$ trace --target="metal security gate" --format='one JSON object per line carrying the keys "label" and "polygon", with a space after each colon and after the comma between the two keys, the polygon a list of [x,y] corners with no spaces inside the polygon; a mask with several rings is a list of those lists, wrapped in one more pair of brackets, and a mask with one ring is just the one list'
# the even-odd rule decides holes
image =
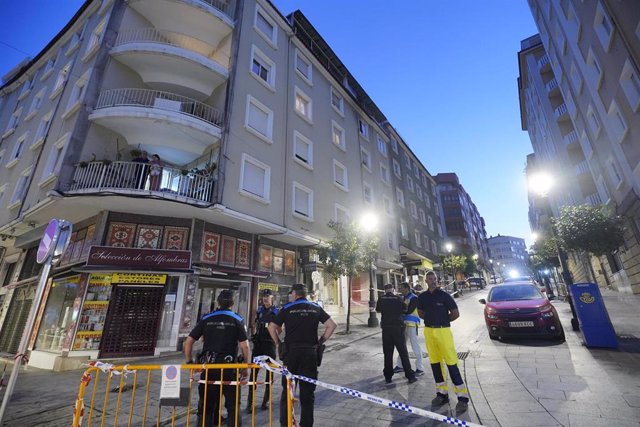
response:
{"label": "metal security gate", "polygon": [[164,300],[164,286],[146,285],[127,285],[119,284],[114,286],[103,334],[100,357],[116,357],[153,355],[155,349],[159,322]]}
{"label": "metal security gate", "polygon": [[33,301],[35,290],[35,286],[26,286],[15,290],[11,301],[10,306],[4,321],[2,330],[0,333],[0,352],[13,354],[17,353],[20,341],[22,337],[26,324]]}

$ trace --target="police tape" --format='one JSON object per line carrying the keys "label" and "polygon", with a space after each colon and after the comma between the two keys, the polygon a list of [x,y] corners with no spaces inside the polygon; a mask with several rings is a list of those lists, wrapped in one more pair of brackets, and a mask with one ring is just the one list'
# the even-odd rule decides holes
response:
{"label": "police tape", "polygon": [[213,381],[197,380],[196,382],[200,384],[209,383],[207,384],[214,385],[239,385],[243,386],[248,385],[268,385],[272,384],[271,382],[257,381],[256,382],[250,381]]}
{"label": "police tape", "polygon": [[253,360],[254,363],[272,372],[284,375],[294,380],[300,380],[332,390],[356,398],[384,406],[394,409],[439,421],[456,426],[473,427],[482,427],[482,425],[429,411],[408,405],[408,404],[382,398],[359,391],[327,383],[314,379],[299,375],[293,374],[282,365],[268,356],[256,356]]}

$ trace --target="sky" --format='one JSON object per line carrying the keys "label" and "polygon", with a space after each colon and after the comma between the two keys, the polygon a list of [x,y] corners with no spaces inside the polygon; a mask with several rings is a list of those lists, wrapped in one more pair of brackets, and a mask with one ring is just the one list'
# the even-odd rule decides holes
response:
{"label": "sky", "polygon": [[[487,235],[509,235],[522,238],[532,244],[527,215],[528,209],[527,192],[524,171],[527,156],[532,150],[528,135],[521,128],[517,86],[520,41],[538,33],[526,0],[405,0],[394,2],[375,0],[271,0],[284,15],[299,9],[306,16],[401,135],[432,175],[443,172],[455,172],[485,220]],[[0,77],[26,56],[35,56],[71,18],[84,0],[0,0]]]}

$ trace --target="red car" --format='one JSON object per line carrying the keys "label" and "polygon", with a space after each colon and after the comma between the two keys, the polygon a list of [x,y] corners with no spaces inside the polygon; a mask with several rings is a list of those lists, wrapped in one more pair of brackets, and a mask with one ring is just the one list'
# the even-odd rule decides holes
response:
{"label": "red car", "polygon": [[563,341],[565,337],[564,332],[555,308],[550,302],[538,289],[533,283],[522,283],[512,284],[506,283],[502,285],[493,287],[490,291],[487,300],[479,299],[480,303],[485,304],[484,315],[490,338],[497,339],[504,337],[537,336],[549,336]]}

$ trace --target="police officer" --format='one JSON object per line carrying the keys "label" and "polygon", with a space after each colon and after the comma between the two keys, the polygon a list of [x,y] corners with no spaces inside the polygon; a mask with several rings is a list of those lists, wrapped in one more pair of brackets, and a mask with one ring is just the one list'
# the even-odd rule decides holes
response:
{"label": "police officer", "polygon": [[383,375],[387,384],[391,383],[394,372],[393,363],[393,357],[394,347],[398,351],[406,378],[408,379],[409,383],[413,383],[417,381],[415,374],[410,365],[404,332],[405,326],[404,319],[405,307],[402,298],[396,295],[395,296],[393,284],[387,284],[384,286],[385,294],[378,299],[375,310],[381,314],[382,342],[383,343],[384,363]]}
{"label": "police officer", "polygon": [[[184,344],[184,352],[187,363],[193,363],[192,354],[193,343],[204,336],[203,352],[197,363],[237,363],[239,346],[245,361],[250,361],[250,353],[244,321],[241,316],[229,309],[234,305],[233,294],[230,290],[222,290],[217,298],[218,309],[204,316],[190,333]],[[221,381],[221,369],[211,369],[201,373],[201,379],[207,381],[207,384],[199,384],[198,420],[196,425],[201,426],[204,416],[204,426],[209,427],[218,422],[220,403],[219,398],[221,385],[210,385],[214,381]],[[236,412],[240,397],[239,390],[235,391],[237,386],[224,385],[222,389],[228,416],[227,426],[241,426],[241,414]],[[236,381],[237,377],[236,369],[225,369],[223,381]],[[241,369],[241,380],[246,379],[248,374],[246,369]],[[205,406],[205,388],[206,390],[206,409]],[[238,419],[236,425],[236,415]]]}
{"label": "police officer", "polygon": [[[407,282],[402,282],[399,286],[400,293],[403,297],[403,301],[405,305],[404,324],[405,322],[405,338],[409,340],[413,351],[416,356],[416,366],[415,375],[420,376],[424,374],[422,351],[418,337],[418,331],[420,324],[420,318],[417,309],[417,297]],[[400,357],[398,356],[394,370],[395,373],[403,372],[403,368],[399,366],[401,362]]]}
{"label": "police officer", "polygon": [[[265,355],[275,359],[276,355],[275,345],[269,333],[268,328],[269,323],[273,320],[279,311],[273,304],[273,295],[272,291],[268,289],[264,289],[261,293],[261,303],[256,313],[255,322],[255,332],[252,337],[253,345],[252,357]],[[269,374],[266,371],[266,387],[262,402],[261,409],[267,409],[270,392]],[[251,414],[253,406],[253,397],[255,389],[255,385],[250,385],[247,403],[246,412]],[[257,381],[259,369],[253,370],[253,382]]]}
{"label": "police officer", "polygon": [[[307,300],[307,292],[304,284],[295,284],[292,288],[292,301],[284,306],[269,325],[268,329],[273,340],[278,346],[281,359],[291,373],[317,379],[318,375],[318,348],[331,337],[337,326],[327,313],[320,306]],[[300,427],[306,427],[313,426],[314,397],[315,385],[304,381],[300,381],[300,394],[301,412]],[[286,378],[283,376],[283,389],[280,404],[280,425],[287,425],[287,393]],[[284,344],[286,350],[282,348],[279,336],[284,325],[286,333]],[[325,327],[323,334],[318,339],[318,329],[319,323],[323,323]]]}
{"label": "police officer", "polygon": [[437,390],[436,396],[432,401],[432,406],[441,406],[449,402],[445,365],[451,377],[458,400],[456,407],[456,413],[466,412],[469,400],[468,390],[462,378],[458,365],[458,360],[450,327],[450,322],[456,320],[459,316],[459,310],[452,296],[437,286],[438,278],[434,271],[429,271],[426,276],[428,289],[419,295],[417,307],[420,316],[425,322],[424,336]]}

